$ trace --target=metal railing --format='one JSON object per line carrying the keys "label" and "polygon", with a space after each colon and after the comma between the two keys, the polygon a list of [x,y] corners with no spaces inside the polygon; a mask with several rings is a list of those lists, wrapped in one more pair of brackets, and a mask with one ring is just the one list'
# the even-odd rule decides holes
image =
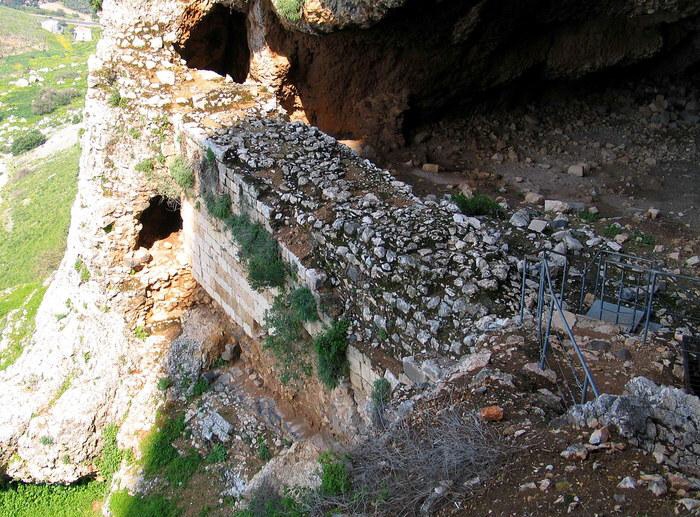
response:
{"label": "metal railing", "polygon": [[[567,284],[570,278],[571,269],[567,257],[557,256],[558,268],[561,272],[560,286],[556,286],[550,266],[550,252],[545,252],[536,264],[531,257],[524,259],[522,263],[521,322],[523,320],[525,308],[525,294],[529,277],[536,276],[538,280],[538,291],[535,310],[536,329],[540,348],[540,367],[544,370],[548,365],[548,356],[555,360],[573,403],[584,403],[591,392],[595,398],[600,394],[583,353],[567,320],[563,305]],[[558,326],[563,338],[560,342],[561,347],[555,348],[552,343],[553,331],[553,322],[556,314],[558,318]],[[575,385],[578,397],[571,388],[571,384]],[[564,369],[559,359],[563,359],[564,366],[569,368]]]}

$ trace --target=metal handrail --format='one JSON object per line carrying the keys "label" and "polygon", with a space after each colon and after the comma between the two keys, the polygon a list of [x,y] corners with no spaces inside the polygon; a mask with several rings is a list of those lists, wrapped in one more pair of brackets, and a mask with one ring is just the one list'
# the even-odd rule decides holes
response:
{"label": "metal handrail", "polygon": [[[600,394],[594,379],[581,350],[576,341],[573,331],[567,321],[560,301],[552,283],[548,260],[544,256],[541,262],[540,286],[546,286],[549,291],[549,295],[552,301],[550,307],[546,333],[542,345],[540,366],[543,370],[546,365],[546,357],[549,346],[549,339],[554,310],[555,308],[560,317],[562,326],[567,334],[578,359],[585,376],[582,391],[582,404],[586,399],[588,386],[597,398]],[[542,297],[539,301],[543,301]]]}

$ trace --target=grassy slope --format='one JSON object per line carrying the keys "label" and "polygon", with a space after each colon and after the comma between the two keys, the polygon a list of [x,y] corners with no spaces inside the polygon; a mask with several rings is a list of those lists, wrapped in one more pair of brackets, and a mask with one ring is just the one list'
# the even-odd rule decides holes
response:
{"label": "grassy slope", "polygon": [[[70,209],[76,193],[76,181],[80,148],[76,146],[44,161],[26,166],[14,172],[12,179],[4,188],[0,209],[0,269],[3,273],[0,277],[0,330],[11,323],[15,328],[10,335],[9,346],[0,351],[0,370],[7,368],[20,356],[24,342],[32,334],[34,327],[33,320],[44,293],[43,282],[59,264],[63,254],[70,218]],[[21,308],[20,312],[11,312]]]}
{"label": "grassy slope", "polygon": [[40,28],[41,19],[23,11],[2,6],[0,6],[0,27],[2,27],[0,34],[0,56],[8,55],[6,54],[13,50],[55,50],[62,48],[62,41],[66,37],[58,37]]}

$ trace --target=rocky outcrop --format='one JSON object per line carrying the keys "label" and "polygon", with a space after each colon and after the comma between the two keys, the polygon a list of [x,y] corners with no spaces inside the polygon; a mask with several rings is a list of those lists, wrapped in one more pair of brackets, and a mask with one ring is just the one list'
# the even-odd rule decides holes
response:
{"label": "rocky outcrop", "polygon": [[662,463],[696,476],[700,475],[700,399],[696,396],[690,395],[677,388],[657,385],[645,377],[638,377],[631,380],[625,387],[625,393],[619,396],[605,394],[584,405],[573,407],[566,416],[567,420],[574,425],[595,427],[599,425],[614,427],[618,433],[631,443],[644,449],[653,454],[658,463]]}

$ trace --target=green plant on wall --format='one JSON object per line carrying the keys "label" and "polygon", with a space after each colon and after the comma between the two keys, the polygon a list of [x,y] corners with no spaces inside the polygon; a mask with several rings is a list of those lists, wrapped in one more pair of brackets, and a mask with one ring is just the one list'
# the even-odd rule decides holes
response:
{"label": "green plant on wall", "polygon": [[271,308],[265,315],[265,325],[268,335],[264,342],[264,347],[274,355],[280,374],[280,381],[285,384],[299,380],[311,374],[311,365],[308,358],[309,339],[303,328],[303,322],[316,321],[318,317],[314,297],[307,288],[299,288],[289,293],[282,293],[276,297]]}
{"label": "green plant on wall", "polygon": [[305,0],[274,0],[275,7],[280,16],[294,22],[301,20],[301,10]]}
{"label": "green plant on wall", "polygon": [[314,347],[316,351],[317,361],[317,369],[318,377],[325,386],[330,389],[334,389],[338,385],[341,378],[346,374],[347,368],[347,360],[346,356],[347,346],[347,332],[349,328],[348,322],[340,320],[335,322],[314,340]]}

